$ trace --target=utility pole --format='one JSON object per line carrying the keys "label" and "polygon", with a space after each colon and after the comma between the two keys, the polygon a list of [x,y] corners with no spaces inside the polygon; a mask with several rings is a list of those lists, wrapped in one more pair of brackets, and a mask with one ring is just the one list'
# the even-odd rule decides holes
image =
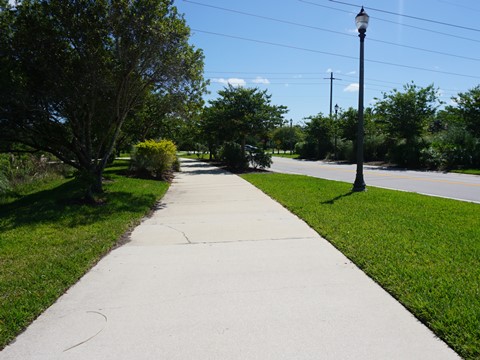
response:
{"label": "utility pole", "polygon": [[333,72],[330,72],[330,78],[323,78],[326,79],[330,79],[330,103],[329,112],[330,118],[332,115],[332,110],[333,92],[333,80],[340,80],[342,79],[334,78],[333,76]]}
{"label": "utility pole", "polygon": [[293,154],[294,149],[294,145],[293,126],[293,121],[294,120],[290,119],[290,137],[291,135],[290,142],[290,154]]}

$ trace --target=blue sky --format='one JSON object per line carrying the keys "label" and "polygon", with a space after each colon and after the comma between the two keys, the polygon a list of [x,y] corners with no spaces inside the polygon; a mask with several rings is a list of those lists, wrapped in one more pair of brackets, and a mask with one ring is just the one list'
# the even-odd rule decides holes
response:
{"label": "blue sky", "polygon": [[[289,112],[285,117],[301,124],[303,118],[320,113],[329,114],[330,86],[330,72],[334,73],[333,102],[343,108],[358,107],[358,91],[359,43],[354,20],[362,4],[371,18],[365,42],[365,106],[375,103],[373,99],[394,88],[402,89],[403,84],[413,81],[419,86],[436,85],[443,101],[451,103],[451,97],[480,84],[480,26],[477,21],[480,16],[480,3],[476,0],[383,0],[343,1],[354,6],[328,0],[176,0],[175,4],[192,30],[191,43],[205,52],[205,75],[210,81],[208,100],[217,97],[217,92],[229,83],[269,90],[274,104],[288,106]],[[418,17],[435,21],[421,21],[410,17]],[[441,22],[453,25],[447,26],[436,22]]]}

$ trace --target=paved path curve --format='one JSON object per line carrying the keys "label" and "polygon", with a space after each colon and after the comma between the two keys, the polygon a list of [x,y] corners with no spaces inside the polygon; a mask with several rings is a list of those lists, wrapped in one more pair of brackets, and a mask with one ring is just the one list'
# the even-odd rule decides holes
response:
{"label": "paved path curve", "polygon": [[[413,171],[405,170],[394,170],[382,167],[365,165],[364,170],[364,177],[367,187],[372,186],[418,193],[460,200],[480,203],[480,176],[450,173]],[[309,175],[315,177],[352,183],[355,181],[356,165],[340,164],[329,163],[321,161],[308,161],[276,157],[273,157],[273,163],[270,170],[276,172]]]}
{"label": "paved path curve", "polygon": [[459,359],[457,355],[383,290],[326,241],[299,219],[243,179],[202,163],[183,161],[183,173],[178,175],[155,213],[132,232],[130,242],[112,251],[0,354],[0,360],[57,359],[113,359],[220,360],[343,359],[436,360]]}

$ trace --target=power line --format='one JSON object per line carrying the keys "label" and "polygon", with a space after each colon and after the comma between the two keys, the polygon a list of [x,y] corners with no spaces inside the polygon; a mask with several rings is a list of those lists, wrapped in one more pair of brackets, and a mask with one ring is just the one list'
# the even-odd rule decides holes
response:
{"label": "power line", "polygon": [[[451,27],[478,32],[480,32],[480,29],[473,28],[444,22],[425,18],[410,15],[402,14],[385,10],[369,7],[367,9],[383,13],[409,18],[421,21],[438,24]],[[359,8],[362,6],[360,5],[354,4],[336,0],[330,0],[328,1],[332,2],[349,6],[353,6]]]}
{"label": "power line", "polygon": [[[251,84],[257,86],[266,86],[264,87],[277,86],[289,87],[302,86],[313,86],[317,87],[321,89],[323,86],[328,85],[328,83],[314,82],[305,83],[293,82],[271,82],[267,84]],[[368,83],[365,84],[366,89],[375,92],[379,92],[383,93],[394,90],[395,88]],[[441,96],[451,97],[453,96],[457,96],[460,90],[454,91],[447,91],[447,89],[441,89]],[[345,90],[346,86],[350,85],[352,83],[344,82],[340,84],[333,84],[337,88],[343,88],[343,92],[347,92]],[[222,82],[213,83],[220,86],[225,84]],[[329,99],[329,95],[325,95],[324,97]],[[337,94],[334,98],[340,98]],[[298,97],[303,97],[302,95]]]}
{"label": "power line", "polygon": [[[260,40],[247,38],[243,37],[214,32],[197,29],[193,29],[191,30],[201,33],[224,37],[230,38],[257,43],[264,44],[298,50],[327,55],[355,60],[358,58],[352,56],[335,53],[322,51],[314,49],[310,49],[296,46],[283,44]],[[393,63],[384,61],[365,59],[366,62],[374,63],[391,66],[404,68],[437,73],[454,76],[465,77],[473,79],[480,79],[480,76],[476,76],[465,74],[444,71],[424,68],[415,66],[400,64]]]}
{"label": "power line", "polygon": [[[219,10],[243,15],[258,18],[265,20],[277,22],[300,27],[326,32],[333,33],[339,35],[350,37],[356,37],[356,35],[348,34],[341,32],[309,25],[294,22],[250,13],[245,12],[227,8],[215,6],[194,1],[188,0],[182,0],[185,2],[193,4],[200,6],[211,8]],[[471,57],[428,49],[412,46],[391,42],[377,39],[369,37],[369,41],[377,42],[394,46],[396,46],[424,52],[447,56],[480,62],[480,58]]]}
{"label": "power line", "polygon": [[[427,32],[438,34],[449,37],[465,40],[473,42],[480,42],[480,40],[475,39],[456,35],[449,33],[442,32],[417,26],[401,23],[376,17],[370,16],[370,18],[376,20],[394,24],[403,26]],[[329,6],[323,5],[313,2],[305,0],[299,0],[297,1],[316,6],[350,14],[352,12],[345,10]]]}
{"label": "power line", "polygon": [[[273,75],[323,75],[323,72],[271,72],[257,71],[253,72],[237,71],[205,71],[206,74],[212,73],[215,74],[225,74],[248,75],[252,74]],[[302,77],[291,78],[293,77],[268,77],[268,79],[293,81],[300,80],[321,80],[325,78],[319,77],[306,77],[300,76]],[[364,79],[372,82],[376,82],[388,84],[404,86],[405,83],[396,82],[377,79],[371,78],[366,78]],[[441,90],[453,93],[457,93],[461,90],[455,89],[441,88]],[[342,75],[340,76],[355,78],[356,80],[359,76],[345,73],[338,73]],[[328,84],[325,82],[321,83],[316,83],[323,85]],[[207,77],[207,79],[216,79],[213,77]],[[249,80],[256,80],[256,78],[246,79]],[[280,83],[274,83],[277,84],[284,84],[284,82]],[[292,82],[290,84],[296,84],[298,83]],[[347,81],[343,80],[344,84]],[[378,86],[380,85],[372,84]]]}
{"label": "power line", "polygon": [[436,0],[441,3],[445,3],[454,6],[464,8],[470,10],[477,11],[475,12],[480,12],[480,9],[462,5],[449,1],[443,0]]}

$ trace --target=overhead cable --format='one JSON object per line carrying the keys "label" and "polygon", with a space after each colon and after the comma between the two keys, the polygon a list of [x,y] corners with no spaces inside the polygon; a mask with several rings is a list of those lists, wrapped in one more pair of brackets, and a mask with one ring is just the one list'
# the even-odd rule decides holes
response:
{"label": "overhead cable", "polygon": [[[468,27],[460,25],[448,23],[440,21],[425,18],[404,14],[389,11],[370,7],[367,8],[367,9],[379,12],[408,18],[426,22],[433,23],[445,26],[453,27],[471,31],[480,32],[480,29]],[[363,5],[354,4],[346,2],[335,0],[328,0],[331,2],[345,5],[349,6],[353,6],[359,8]]]}
{"label": "overhead cable", "polygon": [[[316,53],[338,57],[346,58],[354,60],[357,60],[357,57],[335,53],[312,49],[305,48],[291,45],[283,44],[260,40],[231,35],[215,32],[208,31],[197,29],[193,29],[191,30],[201,33],[224,37],[240,40],[286,48]],[[368,59],[364,60],[368,62],[391,66],[418,70],[448,75],[471,78],[480,79],[480,76],[443,71],[419,67],[411,65],[406,65],[383,61]]]}
{"label": "overhead cable", "polygon": [[[219,10],[243,15],[262,19],[286,24],[310,29],[327,32],[349,37],[356,37],[356,35],[346,33],[318,27],[275,18],[245,12],[227,8],[215,6],[194,1],[190,0],[183,0],[185,2],[205,7],[213,8]],[[369,37],[369,41],[377,42],[390,45],[395,46],[411,49],[413,50],[431,53],[474,61],[480,62],[480,58],[471,57],[455,54],[412,46],[381,40]]]}
{"label": "overhead cable", "polygon": [[[427,32],[434,33],[449,37],[465,40],[473,42],[480,42],[480,40],[466,37],[452,34],[435,30],[425,28],[417,26],[406,24],[394,21],[384,19],[376,17],[370,16],[371,19],[399,25]],[[346,10],[320,4],[306,0],[297,0],[300,2],[312,5],[337,11],[347,13],[351,13],[351,11]]]}

